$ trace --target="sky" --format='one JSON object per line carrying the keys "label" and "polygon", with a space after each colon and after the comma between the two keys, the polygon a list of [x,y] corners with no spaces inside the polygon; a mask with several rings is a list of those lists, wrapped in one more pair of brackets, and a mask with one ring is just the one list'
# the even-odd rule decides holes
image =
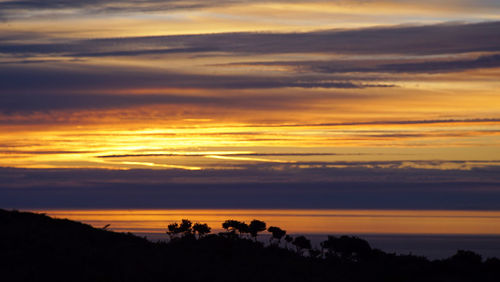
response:
{"label": "sky", "polygon": [[272,1],[222,0],[162,1],[0,0],[0,207],[35,209],[128,209],[237,208],[266,209],[345,209],[500,210],[500,1],[490,0],[444,0]]}

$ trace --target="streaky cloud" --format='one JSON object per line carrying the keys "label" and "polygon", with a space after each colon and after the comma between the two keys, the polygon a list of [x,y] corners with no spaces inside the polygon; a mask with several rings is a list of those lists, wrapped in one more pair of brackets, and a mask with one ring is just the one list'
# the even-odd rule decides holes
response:
{"label": "streaky cloud", "polygon": [[481,56],[476,59],[472,60],[439,61],[430,62],[414,63],[392,64],[381,65],[376,68],[376,71],[383,72],[394,72],[398,73],[402,72],[409,73],[428,73],[451,72],[485,68],[493,68],[500,67],[500,55],[492,55],[488,56]]}
{"label": "streaky cloud", "polygon": [[85,40],[69,40],[65,43],[41,44],[0,44],[0,53],[21,55],[28,56],[38,54],[57,54],[61,56],[78,57],[125,56],[160,54],[220,52],[242,54],[323,53],[362,54],[411,54],[424,55],[458,53],[500,51],[500,40],[497,35],[500,28],[500,21],[468,24],[439,24],[419,26],[399,26],[344,30],[335,30],[289,33],[264,33],[244,32],[163,36],[112,38]]}
{"label": "streaky cloud", "polygon": [[[260,62],[239,62],[217,65],[222,67],[229,66],[283,66],[290,67],[299,72],[310,71],[320,73],[411,73],[440,73],[457,72],[477,69],[492,68],[496,68],[500,67],[500,54],[480,56],[476,59],[446,60],[437,60],[407,63],[405,62],[401,63],[379,64],[372,67],[349,66],[353,64],[359,65],[361,60],[325,61],[282,61]],[[373,62],[366,62],[369,64],[373,64]]]}
{"label": "streaky cloud", "polygon": [[344,88],[349,89],[375,87],[395,87],[392,84],[361,82],[367,78],[359,77],[303,76],[304,75],[276,76],[259,76],[251,74],[245,75],[228,75],[194,74],[143,68],[129,69],[114,67],[102,66],[98,67],[80,66],[74,69],[33,67],[27,66],[7,66],[0,69],[0,82],[2,86],[0,92],[37,89],[38,91],[47,90],[96,89],[119,89],[142,88],[192,88],[215,89],[256,89],[292,87],[299,88]]}
{"label": "streaky cloud", "polygon": [[9,208],[223,208],[324,208],[328,209],[343,208],[369,209],[373,208],[394,209],[443,209],[478,210],[499,209],[500,197],[498,167],[490,167],[471,170],[450,170],[403,168],[369,168],[363,167],[341,168],[317,168],[299,169],[286,164],[279,164],[290,168],[285,170],[272,170],[267,163],[253,166],[248,166],[246,170],[232,170],[190,171],[177,169],[156,171],[152,170],[131,170],[123,171],[72,169],[24,169],[0,168],[0,205]]}
{"label": "streaky cloud", "polygon": [[260,125],[266,127],[266,126],[289,127],[311,127],[318,126],[316,127],[341,126],[370,125],[400,125],[423,124],[435,124],[458,123],[496,123],[500,122],[500,118],[480,118],[478,119],[440,119],[418,120],[398,120],[376,121],[352,122],[321,123],[297,123],[265,125]]}
{"label": "streaky cloud", "polygon": [[[80,15],[94,14],[105,14],[136,13],[145,13],[152,12],[203,8],[224,5],[236,2],[239,0],[194,0],[190,1],[174,0],[143,0],[139,1],[121,0],[109,0],[105,1],[93,0],[31,0],[27,1],[19,0],[6,1],[0,2],[0,20],[6,20],[32,16],[32,12],[43,11],[50,11],[54,12],[77,9],[76,13]],[[243,0],[238,2],[245,2]]]}
{"label": "streaky cloud", "polygon": [[[0,113],[8,116],[12,115],[15,119],[16,114],[27,114],[39,112],[48,113],[55,111],[66,111],[99,110],[133,108],[144,106],[190,106],[214,109],[224,109],[228,108],[242,110],[248,109],[253,110],[286,110],[303,108],[303,102],[322,98],[322,94],[312,95],[305,95],[295,94],[287,95],[285,100],[280,95],[264,95],[248,94],[215,96],[191,95],[184,95],[178,91],[169,91],[156,94],[107,94],[88,92],[81,92],[61,91],[57,92],[43,91],[14,91],[4,92],[0,91]],[[0,119],[0,123],[14,124],[16,120]],[[344,94],[339,94],[335,98],[342,98]],[[59,115],[58,119],[63,118],[65,115]],[[36,123],[37,119],[31,121]],[[51,119],[50,115],[46,117]]]}
{"label": "streaky cloud", "polygon": [[234,156],[328,156],[343,155],[347,154],[329,153],[228,153],[226,154],[222,152],[216,153],[166,153],[144,154],[131,154],[111,155],[107,155],[97,156],[100,158],[114,158],[137,157],[166,157],[177,156],[192,157],[209,156],[213,155]]}

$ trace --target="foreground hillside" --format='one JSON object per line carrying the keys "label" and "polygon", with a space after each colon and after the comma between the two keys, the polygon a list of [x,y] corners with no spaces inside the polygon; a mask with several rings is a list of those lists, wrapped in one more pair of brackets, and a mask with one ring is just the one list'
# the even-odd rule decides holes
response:
{"label": "foreground hillside", "polygon": [[167,243],[163,242],[155,243],[131,234],[116,233],[69,220],[54,219],[45,215],[23,212],[0,210],[0,281],[229,281],[500,281],[500,261],[496,259],[483,260],[472,252],[461,251],[449,259],[432,262],[423,257],[409,256],[398,256],[370,248],[363,240],[352,238],[334,238],[320,250],[309,249],[306,244],[301,247],[299,239],[291,243],[300,248],[288,249],[276,242],[269,246],[256,242],[249,236],[241,236],[227,225],[228,233],[208,234],[209,230],[198,229],[196,234],[196,227],[184,229],[182,224],[168,226],[172,240]]}

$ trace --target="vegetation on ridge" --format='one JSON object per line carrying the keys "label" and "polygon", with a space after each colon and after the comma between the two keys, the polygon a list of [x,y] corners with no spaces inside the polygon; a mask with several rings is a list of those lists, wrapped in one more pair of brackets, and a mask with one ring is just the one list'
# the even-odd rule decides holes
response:
{"label": "vegetation on ridge", "polygon": [[[460,251],[449,259],[431,261],[419,256],[389,254],[371,247],[366,241],[356,237],[343,236],[339,237],[331,236],[320,245],[320,249],[312,248],[309,240],[303,236],[292,237],[279,227],[271,226],[267,229],[263,221],[248,224],[230,219],[223,224],[224,232],[210,235],[211,227],[202,223],[193,223],[187,220],[169,225],[167,232],[171,239],[167,242],[152,242],[134,235],[99,229],[74,221],[51,218],[42,214],[0,210],[0,275],[2,281],[229,281],[422,281],[500,281],[500,260],[493,258],[482,260],[481,256],[469,251]],[[268,245],[255,239],[265,230],[271,233]]]}

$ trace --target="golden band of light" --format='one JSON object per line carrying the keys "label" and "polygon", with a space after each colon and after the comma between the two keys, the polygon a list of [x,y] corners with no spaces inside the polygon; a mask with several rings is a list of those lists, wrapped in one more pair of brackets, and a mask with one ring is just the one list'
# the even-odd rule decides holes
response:
{"label": "golden band of light", "polygon": [[66,218],[84,222],[99,228],[109,223],[112,230],[123,232],[152,233],[164,233],[168,224],[186,219],[196,222],[208,223],[216,231],[220,231],[221,223],[229,218],[248,222],[254,219],[264,220],[270,226],[279,226],[291,233],[318,234],[451,234],[500,235],[500,211],[449,211],[427,210],[48,210],[39,211],[58,218]]}

